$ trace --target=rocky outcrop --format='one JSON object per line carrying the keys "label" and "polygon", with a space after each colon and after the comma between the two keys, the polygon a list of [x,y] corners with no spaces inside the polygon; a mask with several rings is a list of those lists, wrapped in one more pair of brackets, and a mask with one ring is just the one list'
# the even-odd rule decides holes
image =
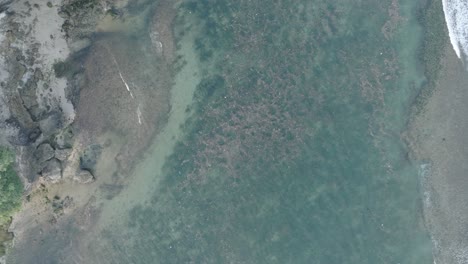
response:
{"label": "rocky outcrop", "polygon": [[58,111],[52,111],[46,115],[38,122],[39,124],[39,128],[44,138],[47,138],[60,131],[63,129],[65,124],[62,113]]}
{"label": "rocky outcrop", "polygon": [[102,151],[102,147],[99,145],[90,145],[85,149],[80,157],[80,169],[94,172],[97,161],[100,156]]}
{"label": "rocky outcrop", "polygon": [[70,148],[68,149],[56,149],[55,152],[55,158],[61,161],[63,161],[67,159],[70,155],[72,153],[72,149]]}
{"label": "rocky outcrop", "polygon": [[54,137],[55,147],[58,149],[64,149],[71,148],[73,145],[74,138],[72,137],[74,136],[73,132],[71,128],[68,128],[61,131]]}
{"label": "rocky outcrop", "polygon": [[60,18],[54,9],[61,1],[51,0],[52,7],[45,2],[32,4],[27,1],[0,1],[0,125],[0,144],[11,145],[16,148],[18,155],[18,172],[27,186],[40,175],[53,182],[60,180],[62,172],[62,165],[59,160],[54,158],[55,152],[52,137],[73,121],[74,113],[73,107],[65,95],[65,91],[68,87],[66,79],[56,77],[52,68],[55,61],[66,59],[69,54],[69,50],[60,30]]}
{"label": "rocky outcrop", "polygon": [[58,182],[62,177],[62,167],[60,161],[56,159],[52,159],[48,161],[44,167],[41,172],[42,177],[48,181],[52,182],[53,183]]}
{"label": "rocky outcrop", "polygon": [[39,127],[35,126],[30,126],[19,121],[15,117],[11,117],[4,122],[5,130],[0,130],[0,133],[4,133],[7,135],[7,139],[10,144],[18,146],[29,146],[33,144],[40,137],[42,133]]}
{"label": "rocky outcrop", "polygon": [[55,154],[54,150],[50,144],[45,143],[40,145],[39,145],[34,154],[34,155],[40,165],[47,161],[53,158]]}
{"label": "rocky outcrop", "polygon": [[86,184],[91,183],[95,181],[95,179],[93,175],[90,171],[86,170],[80,170],[73,178],[74,181],[79,183],[82,184]]}
{"label": "rocky outcrop", "polygon": [[[0,144],[10,144],[18,149],[19,173],[25,182],[34,182],[40,174],[51,182],[58,182],[62,177],[63,171],[73,163],[68,160],[74,148],[74,134],[71,128],[75,117],[75,109],[81,89],[87,81],[83,68],[83,59],[87,54],[99,22],[107,15],[121,16],[128,0],[107,1],[103,0],[52,0],[35,3],[25,0],[0,0]],[[85,170],[77,176],[78,182],[89,182],[95,178],[92,174],[101,149],[94,146],[86,149],[79,158],[79,168]],[[74,164],[78,163],[78,157],[74,157]],[[74,178],[67,175],[67,179]]]}

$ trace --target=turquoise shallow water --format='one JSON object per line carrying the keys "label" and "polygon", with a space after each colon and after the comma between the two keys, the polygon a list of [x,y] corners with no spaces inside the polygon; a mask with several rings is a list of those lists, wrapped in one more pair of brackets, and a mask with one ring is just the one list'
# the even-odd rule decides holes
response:
{"label": "turquoise shallow water", "polygon": [[[430,239],[423,226],[417,171],[409,162],[400,135],[404,128],[410,104],[423,79],[416,63],[416,51],[419,40],[419,27],[414,17],[416,10],[412,2],[339,1],[338,2],[299,1],[206,1],[186,2],[180,10],[197,15],[188,22],[179,16],[178,35],[201,27],[201,33],[194,39],[194,46],[200,56],[203,78],[196,91],[192,117],[185,126],[186,135],[165,164],[163,181],[156,190],[150,203],[131,209],[125,237],[139,237],[132,243],[124,257],[128,262],[193,263],[432,263]],[[110,249],[120,251],[122,237],[109,231]]]}
{"label": "turquoise shallow water", "polygon": [[164,164],[159,184],[153,188],[147,203],[126,208],[126,215],[115,225],[104,230],[97,241],[88,241],[81,258],[89,259],[90,263],[413,263],[432,263],[431,243],[422,216],[417,169],[407,160],[407,150],[401,139],[409,113],[410,105],[424,79],[418,68],[416,52],[420,41],[420,27],[415,19],[416,3],[404,0],[398,1],[307,1],[201,0],[184,2],[179,8],[175,27],[176,37],[180,39],[195,31],[192,46],[198,55],[200,81],[195,92],[193,105],[187,109],[190,117],[182,128],[183,135]]}

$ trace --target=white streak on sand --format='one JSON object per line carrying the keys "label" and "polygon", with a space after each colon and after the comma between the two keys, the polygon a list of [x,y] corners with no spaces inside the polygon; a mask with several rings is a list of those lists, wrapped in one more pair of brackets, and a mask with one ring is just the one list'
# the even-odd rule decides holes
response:
{"label": "white streak on sand", "polygon": [[107,46],[104,46],[105,48],[112,57],[113,60],[116,66],[119,73],[119,75],[126,88],[129,93],[131,97],[132,98],[134,99],[133,93],[131,91],[128,84],[123,77],[122,73],[121,72],[120,67],[115,57],[112,52],[111,52]]}
{"label": "white streak on sand", "polygon": [[134,97],[129,87],[129,86],[123,77],[119,69],[119,75],[127,90],[129,92],[131,97],[134,98]]}
{"label": "white streak on sand", "polygon": [[[120,78],[124,84],[132,99],[135,99],[133,94],[128,84],[123,76],[118,63],[115,57],[112,52],[111,52],[107,46],[105,46],[106,49],[111,56],[116,66],[119,73]],[[136,111],[139,125],[142,125],[142,114],[140,109],[140,105],[138,105]],[[139,89],[139,87],[132,82],[132,84],[135,88]]]}
{"label": "white streak on sand", "polygon": [[137,113],[138,121],[141,126],[142,123],[142,116],[139,105],[137,108]]}
{"label": "white streak on sand", "polygon": [[468,1],[464,0],[442,0],[444,13],[447,26],[449,34],[450,41],[456,54],[458,58],[462,58],[462,52],[464,55],[468,55]]}

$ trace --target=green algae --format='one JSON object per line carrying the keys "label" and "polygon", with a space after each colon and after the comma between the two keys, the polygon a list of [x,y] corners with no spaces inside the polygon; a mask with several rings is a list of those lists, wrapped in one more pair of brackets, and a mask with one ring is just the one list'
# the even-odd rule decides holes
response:
{"label": "green algae", "polygon": [[0,147],[0,226],[4,226],[10,219],[13,213],[19,208],[21,201],[22,192],[23,190],[21,181],[17,175],[14,169],[14,154],[8,149],[4,147]]}
{"label": "green algae", "polygon": [[0,256],[5,255],[5,243],[9,242],[13,238],[11,234],[7,232],[8,228],[10,224],[12,215],[18,210],[21,204],[21,199],[23,191],[23,187],[21,181],[16,173],[14,169],[14,155],[11,150],[10,150],[5,147],[0,147]]}
{"label": "green algae", "polygon": [[418,17],[420,22],[424,25],[424,39],[419,53],[420,59],[424,67],[424,73],[426,80],[424,87],[417,96],[415,104],[415,114],[421,112],[427,99],[431,96],[435,88],[441,68],[441,62],[448,40],[448,33],[445,24],[442,2],[433,0],[429,0],[421,10]]}

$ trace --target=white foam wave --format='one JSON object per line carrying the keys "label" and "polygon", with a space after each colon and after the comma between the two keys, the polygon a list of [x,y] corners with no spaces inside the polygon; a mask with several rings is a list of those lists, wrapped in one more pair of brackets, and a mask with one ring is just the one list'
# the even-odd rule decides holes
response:
{"label": "white foam wave", "polygon": [[468,1],[464,0],[442,0],[446,23],[447,24],[450,40],[451,43],[456,54],[459,58],[462,58],[462,54],[464,56],[468,55]]}
{"label": "white foam wave", "polygon": [[420,165],[418,173],[420,177],[420,181],[423,191],[423,203],[425,208],[430,208],[432,205],[432,197],[429,184],[428,182],[431,174],[431,169],[432,167],[430,163],[425,163]]}

